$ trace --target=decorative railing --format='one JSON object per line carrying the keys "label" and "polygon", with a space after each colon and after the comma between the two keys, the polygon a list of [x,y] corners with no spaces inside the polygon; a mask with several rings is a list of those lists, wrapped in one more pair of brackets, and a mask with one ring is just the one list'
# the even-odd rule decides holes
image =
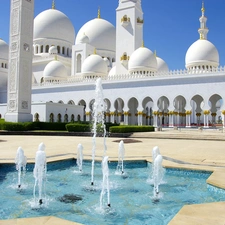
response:
{"label": "decorative railing", "polygon": [[[225,65],[224,67],[220,67],[209,70],[202,71],[198,70],[194,70],[190,71],[186,70],[175,70],[167,72],[154,72],[156,73],[150,72],[135,72],[131,74],[118,74],[110,76],[102,77],[102,80],[106,82],[123,80],[127,80],[131,81],[132,80],[151,79],[155,79],[163,77],[167,78],[171,77],[176,78],[188,76],[198,76],[200,77],[204,75],[225,75]],[[45,86],[62,85],[78,83],[84,83],[95,82],[96,78],[96,76],[82,77],[84,76],[80,75],[78,76],[70,76],[67,80],[51,82],[47,82],[39,84],[33,84],[33,86]]]}

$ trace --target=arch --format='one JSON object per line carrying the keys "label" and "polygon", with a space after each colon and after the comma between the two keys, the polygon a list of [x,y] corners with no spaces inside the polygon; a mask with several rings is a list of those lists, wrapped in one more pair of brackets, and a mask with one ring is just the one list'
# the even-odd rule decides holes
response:
{"label": "arch", "polygon": [[186,99],[182,96],[180,95],[178,96],[174,99],[173,104],[174,107],[177,112],[184,112],[186,105]]}
{"label": "arch", "polygon": [[68,114],[65,114],[64,117],[64,123],[68,123]]}
{"label": "arch", "polygon": [[70,56],[70,50],[71,49],[67,48],[67,56]]}
{"label": "arch", "polygon": [[52,112],[49,116],[49,122],[54,122],[54,114]]}
{"label": "arch", "polygon": [[49,51],[49,45],[46,45],[45,50],[46,53],[50,52]]}
{"label": "arch", "polygon": [[71,105],[75,105],[75,102],[73,100],[69,100],[67,104]]}
{"label": "arch", "polygon": [[82,62],[81,64],[82,58],[81,54],[78,54],[77,57],[77,67],[76,65],[77,71],[75,72],[80,73],[81,71],[81,66]]}
{"label": "arch", "polygon": [[62,50],[62,54],[65,55],[65,47],[63,45]]}
{"label": "arch", "polygon": [[91,111],[93,111],[93,107],[95,100],[93,98],[89,103],[89,107]]}
{"label": "arch", "polygon": [[111,103],[109,99],[104,99],[104,100],[106,107],[106,111],[110,111],[109,110],[111,107]]}
{"label": "arch", "polygon": [[223,100],[221,96],[217,94],[212,95],[209,99],[209,103],[208,103],[210,107],[211,114],[209,118],[209,125],[220,124],[222,123],[221,108],[223,105]]}
{"label": "arch", "polygon": [[37,113],[35,113],[34,117],[34,121],[37,122],[39,122],[39,114]]}
{"label": "arch", "polygon": [[129,99],[128,104],[129,111],[131,116],[130,119],[131,119],[130,122],[132,125],[137,125],[138,123],[137,117],[138,109],[138,100],[134,97],[133,97]]}
{"label": "arch", "polygon": [[43,49],[44,49],[43,45],[41,45],[40,53],[43,53]]}
{"label": "arch", "polygon": [[81,121],[81,117],[79,113],[77,116],[77,121]]}
{"label": "arch", "polygon": [[75,118],[74,114],[72,114],[71,117],[70,121],[73,122],[74,122],[74,118]]}
{"label": "arch", "polygon": [[[158,99],[157,104],[157,106],[161,112],[167,112],[168,110],[169,104],[169,100],[166,96],[162,96]],[[185,101],[186,103],[186,100]]]}
{"label": "arch", "polygon": [[86,107],[86,103],[83,99],[79,101],[78,104],[78,105],[83,106],[83,121],[86,121],[86,113],[85,115]]}
{"label": "arch", "polygon": [[57,46],[58,55],[59,54],[61,53],[60,48],[60,46]]}
{"label": "arch", "polygon": [[60,123],[62,122],[61,116],[62,117],[60,113],[57,115],[57,122]]}
{"label": "arch", "polygon": [[115,58],[112,58],[112,62],[115,62]]}
{"label": "arch", "polygon": [[59,100],[58,103],[63,104],[65,103],[61,100]]}
{"label": "arch", "polygon": [[151,100],[153,99],[149,97],[145,97],[142,102],[142,106],[144,110],[144,114],[146,115],[146,119],[145,124],[148,125],[153,125],[153,112],[152,108],[154,104],[153,100]]}
{"label": "arch", "polygon": [[38,54],[38,45],[36,45],[35,48],[35,53]]}

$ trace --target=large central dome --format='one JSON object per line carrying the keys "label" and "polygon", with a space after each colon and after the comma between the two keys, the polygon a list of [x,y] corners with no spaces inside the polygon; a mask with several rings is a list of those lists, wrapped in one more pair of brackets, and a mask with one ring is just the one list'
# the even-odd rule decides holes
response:
{"label": "large central dome", "polygon": [[37,39],[45,38],[62,40],[71,43],[69,44],[74,44],[75,38],[75,31],[73,25],[67,16],[63,13],[55,9],[50,9],[44,11],[37,16],[34,20],[34,40]]}
{"label": "large central dome", "polygon": [[82,43],[82,39],[84,35],[85,34],[89,39],[89,44],[100,50],[106,50],[115,51],[116,47],[116,30],[114,26],[112,24],[105,20],[100,18],[96,18],[88,22],[82,26],[77,35],[76,40],[76,44],[78,44]]}

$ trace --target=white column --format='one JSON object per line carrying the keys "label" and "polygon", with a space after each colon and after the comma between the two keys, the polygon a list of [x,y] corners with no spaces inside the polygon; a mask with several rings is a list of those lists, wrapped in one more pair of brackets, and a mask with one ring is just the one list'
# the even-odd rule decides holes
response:
{"label": "white column", "polygon": [[31,113],[31,96],[32,74],[33,43],[33,29],[34,7],[34,0],[11,0],[10,25],[9,67],[8,78],[8,93],[7,112],[5,116],[5,121],[16,122],[21,122],[32,121],[33,117]]}

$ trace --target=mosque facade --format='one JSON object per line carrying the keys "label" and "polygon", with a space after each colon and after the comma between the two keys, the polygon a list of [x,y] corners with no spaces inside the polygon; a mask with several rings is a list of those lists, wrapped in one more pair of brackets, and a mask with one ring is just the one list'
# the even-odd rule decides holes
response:
{"label": "mosque facade", "polygon": [[[92,120],[92,108],[94,101],[95,80],[101,76],[106,107],[105,118],[107,122],[115,122],[127,125],[146,125],[174,127],[179,126],[187,127],[196,126],[208,127],[214,124],[220,123],[225,127],[225,108],[223,104],[225,97],[225,68],[219,65],[219,54],[216,48],[207,38],[208,31],[204,3],[202,6],[200,19],[199,39],[190,46],[186,53],[184,70],[170,71],[166,62],[149,49],[144,46],[143,37],[143,25],[144,21],[141,0],[119,0],[118,6],[116,10],[116,27],[102,18],[99,10],[97,17],[83,25],[76,35],[72,22],[64,13],[56,9],[53,1],[52,8],[42,12],[34,18],[32,72],[30,76],[32,80],[31,100],[32,98],[31,112],[34,120],[47,121],[71,121],[79,119],[88,121]],[[7,89],[9,54],[9,47],[5,41],[0,40],[0,114],[3,119],[7,111]]]}

